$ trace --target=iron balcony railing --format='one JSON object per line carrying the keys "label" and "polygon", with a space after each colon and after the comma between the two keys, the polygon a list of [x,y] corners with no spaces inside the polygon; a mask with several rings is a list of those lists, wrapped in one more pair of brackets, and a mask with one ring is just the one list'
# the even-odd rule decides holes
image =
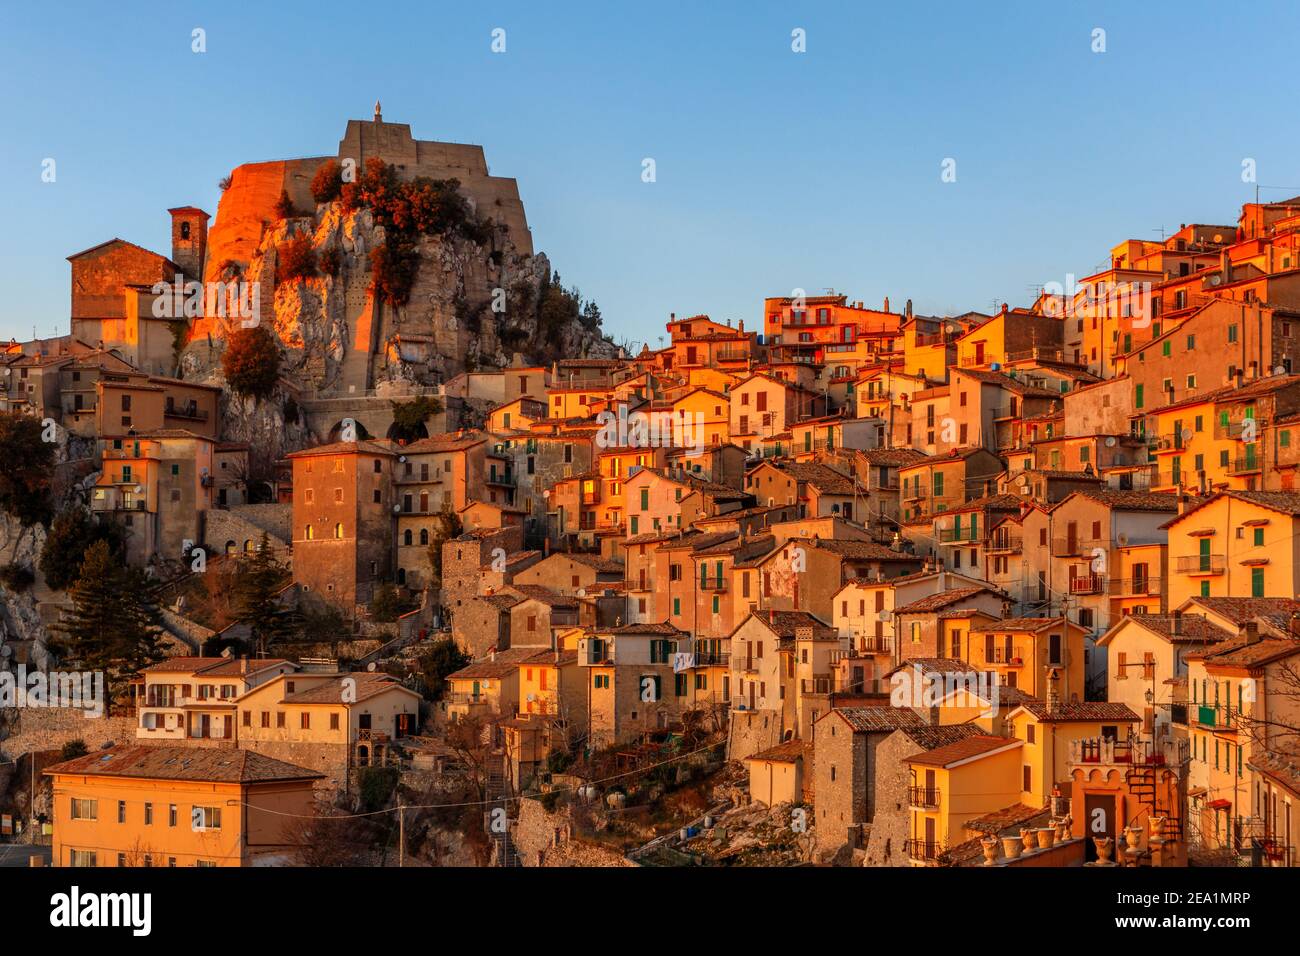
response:
{"label": "iron balcony railing", "polygon": [[1073,595],[1089,595],[1103,593],[1106,589],[1106,579],[1104,575],[1093,573],[1088,573],[1069,579],[1069,593]]}
{"label": "iron balcony railing", "polygon": [[936,861],[943,850],[938,842],[913,839],[907,839],[905,843],[905,849],[911,859],[923,861]]}
{"label": "iron balcony railing", "polygon": [[1113,597],[1159,595],[1163,593],[1163,579],[1159,577],[1133,577],[1129,578],[1113,578],[1109,580],[1108,585],[1109,594]]}
{"label": "iron balcony railing", "polygon": [[917,808],[927,809],[938,808],[940,800],[939,791],[936,787],[912,786],[909,790],[909,806]]}

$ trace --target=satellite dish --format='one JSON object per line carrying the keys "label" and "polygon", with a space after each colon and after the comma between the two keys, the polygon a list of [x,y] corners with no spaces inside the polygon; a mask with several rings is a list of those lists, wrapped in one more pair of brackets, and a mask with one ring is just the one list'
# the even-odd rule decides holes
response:
{"label": "satellite dish", "polygon": [[408,460],[407,459],[405,455],[401,455],[400,457],[399,455],[399,463],[404,463]]}
{"label": "satellite dish", "polygon": [[577,597],[583,597],[587,596],[587,592],[585,588],[579,588],[575,593]]}
{"label": "satellite dish", "polygon": [[397,514],[401,512],[401,506],[395,504],[392,509],[393,513]]}
{"label": "satellite dish", "polygon": [[995,362],[990,364],[990,369],[993,371],[1000,371],[1001,367],[1001,363]]}
{"label": "satellite dish", "polygon": [[885,609],[879,612],[878,617],[880,621],[885,622],[889,621],[892,617],[892,611]]}
{"label": "satellite dish", "polygon": [[1114,436],[1107,436],[1105,440],[1105,445],[1109,448],[1113,448],[1116,444],[1116,440]]}
{"label": "satellite dish", "polygon": [[142,493],[144,489],[143,489],[142,485],[136,484],[133,489],[135,493]]}

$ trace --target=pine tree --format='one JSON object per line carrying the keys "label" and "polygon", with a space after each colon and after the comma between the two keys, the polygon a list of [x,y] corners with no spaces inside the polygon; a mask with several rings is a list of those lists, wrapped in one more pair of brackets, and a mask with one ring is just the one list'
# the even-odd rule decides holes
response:
{"label": "pine tree", "polygon": [[128,566],[111,549],[107,541],[101,540],[87,548],[82,562],[80,576],[70,592],[74,608],[53,630],[59,634],[54,649],[63,657],[88,670],[104,671],[111,697],[116,697],[126,683],[144,667],[163,659],[158,609],[150,602],[148,581],[139,570]]}
{"label": "pine tree", "polygon": [[252,639],[260,653],[294,636],[301,622],[301,617],[297,610],[281,604],[280,593],[290,577],[287,570],[275,557],[265,531],[258,548],[240,569],[236,580],[238,619],[249,626]]}

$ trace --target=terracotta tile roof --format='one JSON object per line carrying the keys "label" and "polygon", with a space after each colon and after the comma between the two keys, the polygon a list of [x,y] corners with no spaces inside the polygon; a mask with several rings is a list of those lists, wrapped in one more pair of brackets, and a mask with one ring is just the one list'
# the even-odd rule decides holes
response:
{"label": "terracotta tile roof", "polygon": [[1134,614],[1123,617],[1117,624],[1130,621],[1159,636],[1172,643],[1216,643],[1235,638],[1234,634],[1210,623],[1202,615],[1192,614],[1184,614],[1177,620],[1171,615]]}
{"label": "terracotta tile roof", "polygon": [[1124,491],[1112,489],[1087,489],[1072,493],[1083,496],[1108,506],[1113,510],[1136,511],[1178,512],[1177,496],[1171,493],[1135,491]]}
{"label": "terracotta tile roof", "polygon": [[1242,636],[1218,645],[1206,651],[1186,656],[1188,660],[1201,659],[1207,668],[1222,667],[1255,667],[1300,654],[1300,640],[1285,638],[1267,638],[1248,641]]}
{"label": "terracotta tile roof", "polygon": [[1300,794],[1300,758],[1293,754],[1260,752],[1247,761],[1247,766],[1280,782],[1294,793]]}
{"label": "terracotta tile roof", "polygon": [[804,759],[807,752],[812,749],[812,745],[802,740],[794,739],[757,753],[747,757],[746,761],[761,761],[787,763],[793,763]]}
{"label": "terracotta tile roof", "polygon": [[840,495],[853,495],[855,487],[852,478],[829,466],[818,462],[797,463],[791,462],[771,463],[781,471],[799,482],[811,485],[821,493]]}
{"label": "terracotta tile roof", "polygon": [[[395,688],[406,689],[396,678],[389,674],[376,672],[356,672],[339,676],[285,697],[282,703],[307,704],[338,704],[344,702],[345,690],[350,702],[360,702]],[[354,681],[354,685],[343,682]]]}
{"label": "terracotta tile roof", "polygon": [[522,662],[536,654],[539,649],[535,647],[516,647],[497,652],[488,658],[472,663],[461,669],[448,675],[447,680],[499,679],[513,673]]}
{"label": "terracotta tile roof", "polygon": [[793,611],[769,610],[769,611],[752,611],[750,617],[757,619],[781,639],[793,640],[796,635],[796,629],[802,627],[813,627],[815,637],[834,633],[830,625],[806,611]]}
{"label": "terracotta tile roof", "polygon": [[562,594],[552,589],[541,585],[519,584],[513,584],[508,586],[510,590],[518,593],[525,600],[529,599],[538,601],[552,607],[576,607],[576,598]]}
{"label": "terracotta tile roof", "polygon": [[969,830],[985,834],[997,834],[1004,830],[1021,827],[1040,817],[1046,818],[1052,814],[1050,808],[1031,807],[1018,803],[965,822],[964,827]]}
{"label": "terracotta tile roof", "polygon": [[1294,517],[1300,516],[1300,492],[1290,491],[1221,491],[1196,500],[1181,514],[1160,526],[1163,529],[1168,529],[1204,507],[1225,496],[1249,503]]}
{"label": "terracotta tile roof", "polygon": [[972,586],[949,590],[924,597],[894,609],[895,614],[931,613],[942,610],[953,604],[986,593],[997,595],[991,588],[980,586]]}
{"label": "terracotta tile roof", "polygon": [[1137,722],[1140,718],[1128,705],[1116,702],[1088,701],[1058,702],[1049,713],[1047,701],[1032,699],[1024,701],[1020,704],[1041,722],[1117,721],[1122,722]]}
{"label": "terracotta tile roof", "polygon": [[49,775],[57,774],[92,775],[203,782],[244,783],[322,779],[325,775],[244,749],[216,749],[189,747],[150,746],[116,746],[51,766],[43,772]]}
{"label": "terracotta tile roof", "polygon": [[285,458],[290,459],[328,455],[365,454],[397,457],[397,452],[385,445],[372,441],[363,441],[353,442],[337,442],[320,445],[287,454]]}
{"label": "terracotta tile roof", "polygon": [[245,660],[237,658],[225,658],[213,663],[209,666],[195,671],[196,676],[210,677],[225,676],[239,676],[245,674],[254,674],[264,670],[273,668],[292,663],[286,659],[274,658],[262,658]]}
{"label": "terracotta tile roof", "polygon": [[894,467],[910,464],[926,457],[923,453],[910,448],[878,448],[860,451],[857,453],[870,464],[879,466]]}
{"label": "terracotta tile roof", "polygon": [[563,552],[564,557],[590,568],[599,573],[616,573],[621,574],[625,571],[623,562],[594,554],[579,552]]}
{"label": "terracotta tile roof", "polygon": [[868,733],[873,732],[891,732],[907,727],[923,727],[927,724],[918,714],[910,709],[890,706],[870,706],[868,707],[857,707],[835,708],[830,714],[838,715],[856,732]]}
{"label": "terracotta tile roof", "polygon": [[1288,630],[1292,616],[1300,613],[1300,599],[1294,598],[1201,597],[1195,597],[1190,601],[1229,620],[1239,627],[1252,620],[1263,619],[1280,630]]}
{"label": "terracotta tile roof", "polygon": [[1024,742],[1018,739],[977,734],[933,749],[923,751],[906,758],[907,762],[928,766],[947,767],[960,762],[984,756],[1005,749],[1022,746]]}
{"label": "terracotta tile roof", "polygon": [[953,725],[925,725],[912,727],[908,726],[900,727],[898,731],[921,748],[929,750],[955,743],[973,736],[984,735],[982,728],[972,724],[955,724]]}
{"label": "terracotta tile roof", "polygon": [[612,627],[591,629],[591,633],[598,634],[611,634],[615,635],[626,634],[630,635],[641,634],[675,636],[679,636],[686,633],[666,621],[654,623],[646,622],[622,625]]}
{"label": "terracotta tile roof", "polygon": [[921,562],[918,556],[895,550],[888,546],[869,541],[863,541],[839,539],[823,539],[810,542],[816,549],[832,552],[847,560],[866,561],[890,561]]}
{"label": "terracotta tile roof", "polygon": [[1052,626],[1063,626],[1066,620],[1062,618],[1026,617],[1001,619],[993,622],[987,627],[980,630],[993,631],[1013,631],[1017,630],[1038,632]]}

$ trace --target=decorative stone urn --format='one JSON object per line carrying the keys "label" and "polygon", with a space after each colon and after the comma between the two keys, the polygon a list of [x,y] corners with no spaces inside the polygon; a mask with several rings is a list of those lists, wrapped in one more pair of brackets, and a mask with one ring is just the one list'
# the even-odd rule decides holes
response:
{"label": "decorative stone urn", "polygon": [[1020,833],[1023,844],[1024,851],[1027,855],[1037,849],[1037,841],[1036,832],[1033,828],[1021,828]]}
{"label": "decorative stone urn", "polygon": [[1140,847],[1141,841],[1144,831],[1141,826],[1132,825],[1125,828],[1124,833],[1128,849],[1132,850],[1136,850]]}
{"label": "decorative stone urn", "polygon": [[985,866],[994,866],[998,858],[1000,842],[997,837],[989,836],[980,840],[983,850]]}
{"label": "decorative stone urn", "polygon": [[1037,829],[1038,845],[1041,849],[1047,849],[1053,846],[1055,841],[1056,829],[1050,826]]}
{"label": "decorative stone urn", "polygon": [[1114,848],[1114,838],[1107,836],[1105,837],[1094,837],[1093,839],[1098,856],[1098,863],[1101,865],[1114,865],[1111,858]]}
{"label": "decorative stone urn", "polygon": [[1022,838],[1018,836],[1006,836],[1001,838],[1001,842],[1004,855],[1011,860],[1019,858],[1022,850],[1023,842]]}
{"label": "decorative stone urn", "polygon": [[1165,816],[1151,816],[1149,827],[1148,844],[1164,844],[1164,833],[1167,817]]}
{"label": "decorative stone urn", "polygon": [[1056,838],[1057,842],[1064,842],[1070,839],[1072,835],[1071,830],[1071,820],[1069,816],[1065,816],[1056,819]]}

